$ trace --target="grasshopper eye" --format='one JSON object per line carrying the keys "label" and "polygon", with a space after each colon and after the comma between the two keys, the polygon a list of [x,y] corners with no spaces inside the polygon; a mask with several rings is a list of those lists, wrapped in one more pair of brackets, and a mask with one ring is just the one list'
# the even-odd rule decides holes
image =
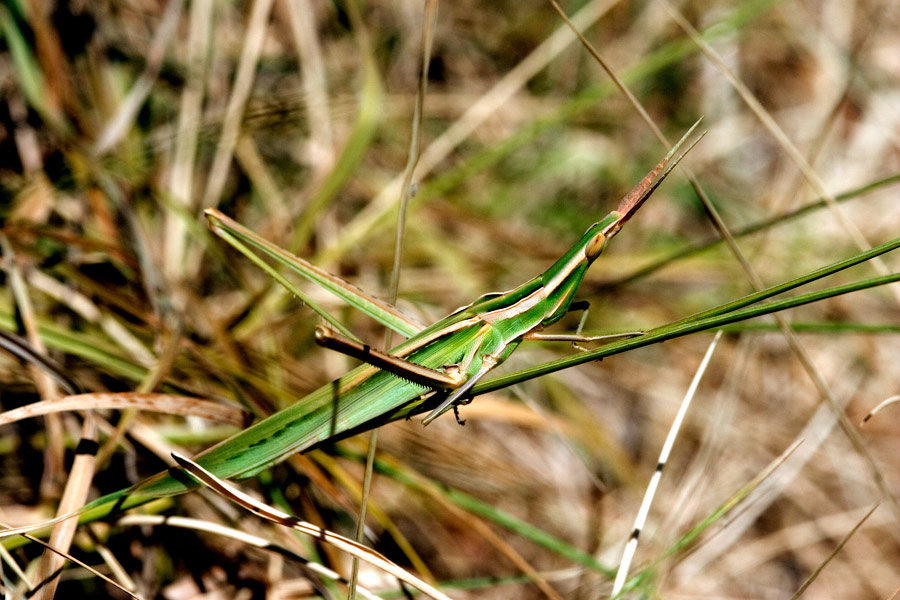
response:
{"label": "grasshopper eye", "polygon": [[584,253],[586,258],[590,261],[594,260],[602,251],[607,238],[603,233],[597,233],[589,242],[585,247]]}

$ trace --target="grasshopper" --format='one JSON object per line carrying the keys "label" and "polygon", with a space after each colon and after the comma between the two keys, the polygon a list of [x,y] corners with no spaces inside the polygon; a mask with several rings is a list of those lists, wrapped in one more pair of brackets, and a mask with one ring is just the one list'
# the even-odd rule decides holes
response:
{"label": "grasshopper", "polygon": [[[396,420],[429,411],[423,422],[427,424],[465,399],[472,386],[511,355],[522,341],[532,339],[575,341],[589,341],[598,338],[567,335],[555,336],[541,333],[542,329],[560,320],[573,306],[573,299],[589,266],[684,156],[673,157],[698,124],[694,125],[668,154],[622,200],[616,209],[588,228],[575,245],[542,274],[507,292],[486,294],[423,330],[387,304],[366,297],[351,285],[263,240],[216,210],[206,211],[212,230],[267,270],[282,283],[289,283],[256,255],[257,251],[281,262],[409,337],[388,352],[377,351],[357,341],[336,322],[317,328],[316,338],[319,344],[361,359],[365,364],[200,454],[195,462],[219,478],[246,479],[298,452]],[[94,501],[80,510],[80,521],[87,522],[161,497],[184,493],[198,485],[183,469],[173,468],[139,483]]]}

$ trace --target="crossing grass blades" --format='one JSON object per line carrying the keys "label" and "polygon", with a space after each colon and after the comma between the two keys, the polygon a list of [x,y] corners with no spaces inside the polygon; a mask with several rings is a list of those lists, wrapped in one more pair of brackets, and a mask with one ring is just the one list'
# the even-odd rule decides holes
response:
{"label": "crossing grass blades", "polygon": [[[508,292],[487,294],[425,328],[385,303],[368,296],[350,284],[273,245],[215,209],[206,211],[212,230],[320,314],[325,323],[315,331],[318,344],[364,361],[363,365],[195,457],[193,461],[179,458],[180,467],[170,469],[138,484],[93,501],[75,513],[44,523],[42,528],[78,514],[80,523],[95,521],[165,496],[180,494],[223,479],[239,480],[249,478],[298,452],[395,421],[426,413],[424,426],[474,396],[545,374],[636,348],[855,291],[900,280],[897,273],[763,304],[759,302],[900,247],[900,238],[779,285],[646,332],[628,335],[597,348],[505,376],[485,379],[492,369],[508,358],[523,341],[597,342],[605,337],[546,333],[541,330],[559,321],[569,310],[582,305],[572,302],[587,269],[702,135],[678,155],[698,124],[694,125],[659,163],[622,200],[616,209],[588,228],[572,248],[543,273]],[[274,265],[279,265],[307,278],[408,339],[385,353],[367,346],[284,277]],[[16,537],[40,527],[19,527],[0,532],[7,548],[27,544],[26,537]]]}

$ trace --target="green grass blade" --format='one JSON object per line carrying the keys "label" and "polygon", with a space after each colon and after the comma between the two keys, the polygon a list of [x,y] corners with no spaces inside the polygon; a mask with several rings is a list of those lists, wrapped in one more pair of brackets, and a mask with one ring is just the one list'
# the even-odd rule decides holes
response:
{"label": "green grass blade", "polygon": [[784,300],[767,303],[756,307],[739,308],[777,294],[858,263],[858,257],[876,252],[881,254],[900,246],[900,237],[888,243],[797,279],[681,320],[652,330],[641,336],[609,344],[597,349],[561,359],[542,365],[526,369],[480,383],[473,388],[472,395],[482,394],[537,377],[588,362],[671,339],[778,312],[784,310],[849,293],[900,281],[900,273],[877,277],[809,293]]}
{"label": "green grass blade", "polygon": [[[900,325],[892,323],[881,323],[875,324],[847,322],[791,322],[791,329],[796,332],[801,333],[828,334],[900,334]],[[726,333],[759,332],[776,332],[781,331],[776,323],[758,322],[748,323],[744,322],[722,326],[721,329]]]}
{"label": "green grass blade", "polygon": [[308,296],[284,277],[275,269],[261,258],[240,240],[243,238],[232,234],[232,230],[215,225],[213,230],[225,241],[241,253],[275,280],[305,304],[338,331],[350,338],[358,341],[355,335]]}
{"label": "green grass blade", "polygon": [[674,327],[682,324],[733,311],[743,307],[751,305],[844,270],[896,249],[900,247],[900,238],[896,238],[890,241],[866,251],[857,254],[847,259],[842,260],[813,271],[792,280],[773,286],[738,299],[684,318],[669,324],[667,327]]}
{"label": "green grass blade", "polygon": [[[69,331],[55,324],[39,322],[39,330],[42,340],[51,348],[76,356],[93,363],[111,373],[136,381],[142,381],[147,375],[147,369],[124,358],[121,349],[109,347],[88,335],[85,331],[75,332]],[[16,333],[16,320],[11,313],[4,311],[0,311],[0,328]]]}
{"label": "green grass blade", "polygon": [[0,10],[0,32],[5,40],[14,66],[13,72],[18,81],[22,91],[29,104],[36,110],[47,123],[55,128],[59,133],[65,133],[67,129],[65,120],[59,110],[50,102],[45,79],[34,54],[32,44],[28,42],[5,5]]}
{"label": "green grass blade", "polygon": [[[446,194],[530,143],[540,136],[548,133],[595,108],[615,92],[617,87],[611,82],[603,82],[589,87],[575,95],[550,116],[529,122],[507,138],[473,154],[469,159],[459,165],[422,182],[415,197],[411,199],[409,209],[413,210],[427,201]],[[663,71],[699,50],[689,38],[684,37],[665,44],[627,69],[620,78],[627,83],[641,81]],[[361,243],[381,227],[386,225],[396,209],[394,204],[375,215],[348,224],[333,245],[317,254],[317,261],[331,263],[355,246]],[[741,5],[702,32],[703,39],[709,41],[738,32],[750,22],[768,12],[784,0],[751,0]]]}
{"label": "green grass blade", "polygon": [[761,471],[717,507],[711,513],[678,539],[659,557],[655,563],[630,579],[623,589],[615,598],[622,598],[630,591],[638,588],[647,579],[654,574],[662,559],[674,556],[685,550],[707,530],[733,510],[776,471],[794,452],[800,444],[799,440],[793,444],[772,461]]}
{"label": "green grass blade", "polygon": [[[452,503],[469,512],[485,519],[537,545],[553,552],[575,563],[602,573],[610,578],[615,575],[614,569],[600,562],[592,555],[490,504],[452,487],[441,485],[437,491]],[[429,493],[417,479],[393,465],[381,460],[375,460],[375,467],[378,472],[388,476],[402,484],[425,494]],[[340,452],[346,456],[362,462],[365,457],[358,453],[354,453],[338,448]]]}
{"label": "green grass blade", "polygon": [[289,247],[293,250],[297,251],[306,244],[313,230],[313,225],[321,212],[336,196],[356,170],[375,137],[379,123],[383,114],[382,107],[384,94],[380,76],[371,44],[363,21],[358,14],[358,7],[349,4],[346,8],[350,19],[361,60],[362,74],[362,89],[356,121],[350,134],[338,159],[310,202],[300,220],[296,223],[294,236]]}
{"label": "green grass blade", "polygon": [[369,296],[354,286],[271,243],[217,211],[211,209],[206,213],[214,232],[265,271],[277,281],[299,298],[336,329],[349,338],[357,340],[355,336],[259,256],[256,251],[276,261],[294,272],[325,289],[387,327],[408,337],[417,333],[422,329],[419,325],[386,303]]}

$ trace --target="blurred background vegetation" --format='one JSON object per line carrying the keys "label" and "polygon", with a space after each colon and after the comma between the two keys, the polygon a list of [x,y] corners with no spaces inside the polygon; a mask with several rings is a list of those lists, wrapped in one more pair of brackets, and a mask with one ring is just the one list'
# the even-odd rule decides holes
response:
{"label": "blurred background vegetation", "polygon": [[[400,181],[406,163],[421,53],[422,2],[288,0],[72,2],[9,1],[0,8],[0,211],[3,258],[0,328],[19,334],[37,331],[48,355],[88,392],[166,391],[240,405],[257,415],[270,414],[347,370],[350,362],[313,344],[316,317],[206,230],[201,208],[215,206],[260,234],[379,296],[387,297]],[[672,3],[722,61],[705,56],[663,2],[564,2],[562,6],[668,136],[676,139],[701,115],[710,133],[686,159],[732,232],[839,194],[841,215],[820,205],[737,241],[765,284],[770,285],[858,252],[855,231],[875,245],[900,233],[896,177],[900,169],[900,7],[891,1],[730,0]],[[545,598],[604,598],[673,416],[711,338],[699,334],[587,365],[484,396],[462,410],[465,428],[446,416],[425,430],[415,422],[394,423],[381,430],[367,543],[459,598]],[[664,154],[664,148],[547,1],[458,1],[439,3],[424,113],[422,154],[405,234],[399,306],[426,323],[488,291],[505,290],[543,271]],[[636,556],[634,598],[782,598],[794,594],[876,502],[883,503],[806,589],[807,598],[889,598],[900,584],[900,523],[861,455],[840,431],[820,392],[771,321],[732,330],[714,356],[666,470]],[[587,332],[651,328],[752,291],[748,278],[724,243],[683,257],[682,250],[719,238],[686,178],[676,172],[628,225],[588,275],[580,297],[591,302]],[[145,597],[312,598],[305,572],[289,559],[192,531],[111,526],[78,531],[71,552],[99,565],[98,546],[107,545]],[[855,426],[878,403],[900,392],[898,294],[880,289],[819,302],[788,315],[823,380]],[[4,426],[0,440],[0,522],[20,524],[53,516],[82,427],[82,414],[67,413]],[[351,536],[358,508],[364,437],[295,458],[245,486],[304,519]],[[150,413],[98,412],[101,452],[90,494],[112,491],[164,468],[169,448],[195,453],[234,430],[204,421]],[[347,575],[349,559],[193,494],[173,500],[167,511],[248,529]],[[900,490],[898,408],[889,406],[857,430],[889,489]],[[0,401],[5,411],[59,394],[14,356],[0,353]],[[799,438],[802,446],[746,500],[694,540],[675,545]],[[64,571],[59,598],[120,595],[78,567]],[[530,344],[517,351],[503,370],[532,366],[575,351],[567,346]],[[374,346],[385,334],[370,320],[332,303],[335,313]],[[393,580],[363,567],[360,583],[389,597],[401,594]],[[848,281],[874,275],[867,263],[831,280]],[[26,547],[12,557],[23,566],[40,552]],[[724,68],[743,81],[751,101],[739,94]],[[674,254],[678,258],[658,269],[638,271]],[[22,586],[4,567],[6,586]],[[779,142],[766,118],[785,134]],[[812,166],[804,177],[797,157]]]}

